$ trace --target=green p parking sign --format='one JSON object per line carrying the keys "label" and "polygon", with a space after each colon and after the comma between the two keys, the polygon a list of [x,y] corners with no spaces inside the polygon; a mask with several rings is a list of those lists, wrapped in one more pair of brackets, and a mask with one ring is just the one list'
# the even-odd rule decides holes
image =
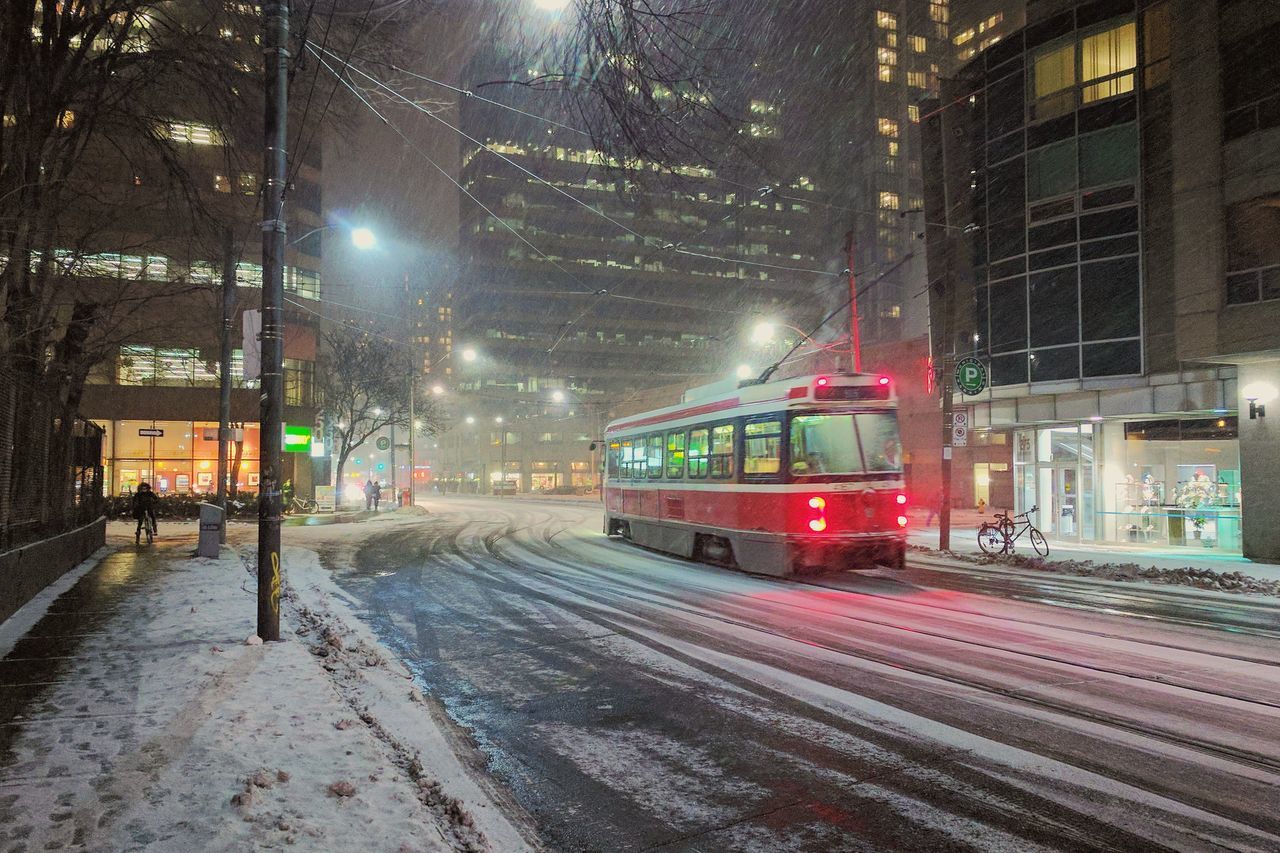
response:
{"label": "green p parking sign", "polygon": [[986,368],[981,361],[972,357],[967,357],[957,362],[955,370],[955,384],[964,395],[976,395],[982,392],[987,386],[988,377]]}

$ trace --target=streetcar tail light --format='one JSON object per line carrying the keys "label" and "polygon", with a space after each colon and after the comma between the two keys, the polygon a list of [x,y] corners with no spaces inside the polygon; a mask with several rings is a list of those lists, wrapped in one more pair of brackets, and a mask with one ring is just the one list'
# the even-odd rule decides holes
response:
{"label": "streetcar tail light", "polygon": [[814,514],[808,522],[809,529],[814,532],[822,532],[827,529],[827,522],[825,516],[826,501],[823,497],[817,496],[809,498],[808,505]]}
{"label": "streetcar tail light", "polygon": [[887,376],[880,376],[878,381],[881,386],[887,386],[890,382],[890,378]]}
{"label": "streetcar tail light", "polygon": [[904,494],[898,494],[896,497],[896,503],[899,505],[907,505],[907,496]]}

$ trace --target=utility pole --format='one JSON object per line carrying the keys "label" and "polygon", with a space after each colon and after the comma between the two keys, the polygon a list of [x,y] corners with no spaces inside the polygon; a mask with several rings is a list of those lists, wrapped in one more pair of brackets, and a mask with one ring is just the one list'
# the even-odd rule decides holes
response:
{"label": "utility pole", "polygon": [[[234,230],[228,225],[224,231],[220,341],[220,383],[216,503],[226,510],[228,506],[228,479],[229,471],[228,456],[230,436],[230,417],[232,382],[232,323],[236,300],[236,289],[235,271],[236,263]],[[224,513],[221,540],[226,542],[226,517]]]}
{"label": "utility pole", "polygon": [[257,591],[257,634],[263,641],[279,641],[279,603],[281,587],[280,533],[282,512],[283,376],[283,265],[287,234],[283,207],[287,181],[286,160],[288,96],[288,10],[286,0],[265,0],[263,45],[265,98],[264,121],[264,160],[262,242],[263,276],[262,305],[262,354],[260,426],[260,477]]}
{"label": "utility pole", "polygon": [[943,147],[943,190],[945,215],[943,225],[943,313],[941,343],[942,375],[938,384],[942,394],[942,453],[940,473],[942,483],[939,513],[939,551],[950,551],[953,445],[953,408],[955,365],[954,326],[955,321],[954,284],[952,273],[951,228],[952,210],[950,204],[947,164],[947,143],[944,134]]}
{"label": "utility pole", "polygon": [[414,400],[415,378],[414,374],[410,372],[408,392],[409,400],[408,432],[409,479],[408,486],[409,497],[408,505],[413,507],[415,499],[415,434],[416,430]]}
{"label": "utility pole", "polygon": [[855,230],[851,229],[846,236],[846,245],[850,296],[850,327],[851,367],[854,373],[861,373],[860,336],[857,295],[857,286],[855,268]]}

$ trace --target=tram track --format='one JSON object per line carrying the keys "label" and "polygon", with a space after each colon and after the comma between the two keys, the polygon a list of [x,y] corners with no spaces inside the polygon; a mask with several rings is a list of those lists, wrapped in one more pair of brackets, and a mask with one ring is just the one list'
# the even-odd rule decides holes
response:
{"label": "tram track", "polygon": [[[722,615],[702,607],[692,607],[670,598],[663,600],[639,585],[627,584],[631,589],[618,591],[629,596],[642,592],[651,605],[704,619],[709,619],[793,642],[820,648],[833,653],[883,665],[970,689],[1024,702],[1048,710],[1148,737],[1157,737],[1165,743],[1199,751],[1269,772],[1280,772],[1280,760],[1256,753],[1135,724],[1115,715],[1104,715],[1067,704],[1000,687],[974,679],[960,677],[937,669],[904,663],[901,658],[853,650]],[[1280,710],[1280,703],[1168,681],[1135,673],[973,640],[969,638],[896,625],[888,621],[776,601],[770,603],[795,611],[860,623],[1017,657],[1026,658],[1090,673],[1140,681],[1166,688],[1243,703],[1271,710]],[[611,600],[593,595],[564,581],[548,570],[532,569],[526,563],[490,548],[488,555],[511,568],[534,573],[579,596],[609,605]],[[534,552],[536,556],[582,572],[583,566],[549,555]],[[716,590],[703,586],[700,591],[719,594]],[[1262,665],[1277,666],[1274,662],[1250,661]],[[617,580],[610,576],[610,582],[617,585]]]}
{"label": "tram track", "polygon": [[[1280,758],[1259,722],[1280,712],[1271,675],[1261,680],[1263,696],[1193,679],[1218,680],[1212,661],[1275,668],[1280,661],[1160,643],[1155,639],[1089,629],[1071,619],[1036,621],[1011,604],[996,616],[938,602],[904,600],[889,594],[732,573],[587,535],[564,535],[583,525],[588,514],[520,507],[501,509],[486,501],[482,518],[466,511],[434,517],[446,529],[419,548],[417,566],[451,566],[470,581],[458,602],[486,602],[499,626],[526,617],[503,649],[535,654],[530,667],[558,684],[559,672],[600,672],[597,662],[613,657],[611,637],[638,645],[744,689],[771,707],[857,737],[876,730],[888,743],[911,744],[911,734],[841,709],[861,707],[862,696],[986,740],[976,753],[960,748],[946,761],[950,773],[975,774],[980,790],[1005,791],[1009,782],[1046,806],[1055,803],[1053,766],[1071,768],[1129,787],[1119,802],[1185,816],[1183,839],[1173,847],[1195,846],[1196,826],[1218,828],[1204,839],[1235,837],[1263,849],[1280,842],[1280,823],[1260,805],[1280,783]],[[1165,666],[1177,668],[1180,652],[1203,656],[1183,667],[1188,683],[1174,682],[1107,663],[1130,660],[1120,642],[1166,651]],[[1026,646],[1015,638],[1025,635],[1028,642],[1070,643],[1076,635],[1098,655],[1091,661]],[[1032,756],[1034,770],[1017,771],[1001,757],[1006,746]],[[983,641],[986,621],[1015,639]],[[1199,731],[1196,722],[1222,707],[1221,723]],[[877,602],[878,613],[858,613],[853,595]],[[1060,831],[1089,820],[1090,808],[1077,809]],[[1253,733],[1237,746],[1225,737],[1233,728]],[[1118,685],[1113,702],[1092,703],[1089,698],[1108,695],[1110,681]],[[817,607],[802,600],[808,591],[829,593]],[[453,666],[464,674],[473,666],[465,653]],[[1079,796],[1104,790],[1073,781]],[[937,613],[943,626],[912,625]],[[492,631],[467,617],[467,632]],[[421,581],[424,592],[437,582],[428,571]],[[549,653],[549,649],[582,645],[577,652]],[[817,701],[823,688],[843,698]],[[663,685],[663,669],[644,666]],[[525,639],[550,638],[546,644],[526,645]],[[978,820],[998,820],[999,809]],[[488,651],[487,660],[507,653]]]}

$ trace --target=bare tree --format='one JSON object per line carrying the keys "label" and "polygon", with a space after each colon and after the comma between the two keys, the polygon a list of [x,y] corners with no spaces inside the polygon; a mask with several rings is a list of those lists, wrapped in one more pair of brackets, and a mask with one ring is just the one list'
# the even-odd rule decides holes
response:
{"label": "bare tree", "polygon": [[333,426],[337,457],[336,475],[337,491],[336,502],[341,505],[344,467],[352,454],[374,435],[390,427],[409,429],[410,391],[412,386],[416,406],[413,429],[422,436],[434,436],[442,426],[442,413],[429,394],[422,393],[422,376],[404,348],[353,326],[333,326],[322,332],[323,358],[317,369],[317,386],[323,401],[322,408]]}
{"label": "bare tree", "polygon": [[[211,173],[256,175],[260,164],[261,89],[260,10],[253,2],[121,0],[8,0],[0,10],[0,321],[0,373],[7,378],[0,400],[0,529],[5,527],[18,484],[49,481],[44,494],[23,497],[45,503],[42,520],[55,527],[62,507],[61,461],[15,452],[38,433],[54,429],[63,433],[53,444],[55,454],[66,455],[72,419],[90,372],[140,329],[156,324],[155,306],[212,287],[210,278],[188,273],[182,260],[221,257],[220,240],[229,226],[251,244],[257,197],[211,181]],[[375,4],[362,0],[313,0],[295,10],[297,42],[313,37],[335,48],[379,51],[394,33],[388,17],[413,10],[419,0]],[[330,91],[309,92],[293,136],[299,161],[316,141],[318,123],[335,119]],[[105,273],[93,262],[125,256],[174,258],[161,283],[148,273]],[[19,417],[35,394],[58,388],[58,416],[50,423]],[[314,88],[315,79],[300,65],[294,69],[295,86]]]}

